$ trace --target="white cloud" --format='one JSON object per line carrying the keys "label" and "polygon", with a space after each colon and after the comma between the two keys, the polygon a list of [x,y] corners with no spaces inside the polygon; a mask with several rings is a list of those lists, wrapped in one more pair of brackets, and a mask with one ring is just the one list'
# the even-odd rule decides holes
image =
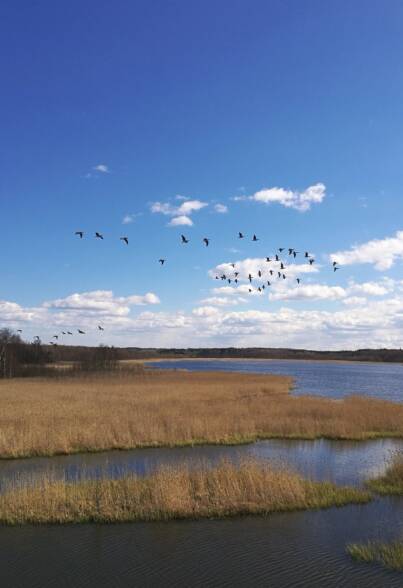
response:
{"label": "white cloud", "polygon": [[219,213],[224,214],[228,212],[228,208],[227,206],[223,204],[218,203],[214,205],[214,208],[215,212]]}
{"label": "white cloud", "polygon": [[122,224],[130,224],[134,222],[136,218],[142,214],[143,213],[137,213],[133,214],[127,214],[123,217],[122,222]]}
{"label": "white cloud", "polygon": [[[138,304],[157,304],[158,298],[153,294],[119,297],[108,291],[95,291],[80,294],[76,293],[57,300],[46,302],[36,308],[25,308],[13,301],[0,301],[0,323],[22,329],[25,338],[36,334],[49,341],[53,334],[69,328],[76,333],[75,328],[80,327],[86,331],[86,336],[62,337],[61,341],[88,344],[98,344],[102,341],[107,344],[138,346],[243,346],[300,347],[322,349],[373,347],[400,347],[403,327],[403,294],[365,301],[362,297],[346,297],[342,299],[343,307],[339,310],[297,310],[287,307],[263,310],[237,310],[205,302],[190,312],[138,312],[130,309]],[[227,298],[236,298],[239,294],[238,289],[224,286],[216,289]],[[106,330],[100,334],[96,326],[101,323]]]}
{"label": "white cloud", "polygon": [[201,299],[201,303],[205,305],[220,306],[231,306],[236,305],[247,302],[247,300],[243,298],[239,297],[235,297],[231,298],[232,297],[218,296],[212,296],[214,297],[209,297],[202,300]]}
{"label": "white cloud", "polygon": [[344,305],[351,306],[361,306],[367,304],[367,299],[364,297],[356,296],[352,296],[348,298],[347,298],[342,301]]}
{"label": "white cloud", "polygon": [[72,294],[64,298],[48,301],[43,304],[43,308],[62,310],[66,312],[74,311],[75,313],[79,312],[97,314],[124,316],[129,315],[131,306],[151,304],[157,304],[160,302],[158,297],[153,293],[148,293],[144,295],[133,295],[126,297],[115,297],[112,291],[99,290]]}
{"label": "white cloud", "polygon": [[286,300],[332,300],[330,301],[340,300],[346,297],[346,290],[339,286],[330,286],[323,284],[308,284],[304,285],[302,284],[288,288],[282,284],[279,288],[275,288],[274,292],[270,292],[269,299],[273,301]]}
{"label": "white cloud", "polygon": [[168,225],[171,226],[193,226],[193,222],[190,217],[183,215],[175,217],[174,217],[169,221]]}
{"label": "white cloud", "polygon": [[101,173],[109,173],[109,171],[110,171],[108,166],[104,164],[99,164],[95,166],[94,165],[93,169]]}
{"label": "white cloud", "polygon": [[233,200],[250,200],[267,204],[274,203],[278,203],[286,207],[293,208],[301,212],[305,212],[309,210],[312,204],[320,203],[324,200],[326,193],[326,186],[322,183],[317,183],[317,184],[310,186],[302,192],[289,190],[279,187],[265,188],[248,197],[238,196],[233,198]]}
{"label": "white cloud", "polygon": [[358,283],[350,282],[348,289],[349,293],[360,294],[371,296],[383,296],[393,291],[394,287],[394,281],[386,278],[380,282],[370,282]]}
{"label": "white cloud", "polygon": [[168,224],[170,226],[182,226],[180,225],[192,226],[193,222],[190,217],[191,214],[200,210],[208,206],[208,203],[197,200],[186,199],[177,196],[176,199],[180,198],[184,202],[179,206],[174,206],[170,203],[154,202],[151,206],[151,212],[156,213],[160,213],[164,215],[173,217]]}
{"label": "white cloud", "polygon": [[382,239],[374,239],[359,245],[354,245],[351,249],[337,252],[330,255],[331,261],[336,261],[341,265],[368,264],[373,264],[376,270],[382,271],[390,269],[396,261],[403,258],[403,231],[398,231],[395,236]]}

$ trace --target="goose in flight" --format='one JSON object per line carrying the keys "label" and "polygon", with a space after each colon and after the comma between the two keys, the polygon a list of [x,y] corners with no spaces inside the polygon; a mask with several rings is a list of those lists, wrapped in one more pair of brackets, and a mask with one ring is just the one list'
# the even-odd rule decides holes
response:
{"label": "goose in flight", "polygon": [[279,248],[278,250],[281,254],[284,250],[284,248]]}
{"label": "goose in flight", "polygon": [[279,256],[276,254],[275,258],[276,262],[279,262],[280,260]]}
{"label": "goose in flight", "polygon": [[104,328],[100,325],[98,325],[98,329],[101,331],[104,331]]}
{"label": "goose in flight", "polygon": [[282,262],[281,261],[280,269],[283,270],[285,269],[284,263]]}
{"label": "goose in flight", "polygon": [[78,333],[81,334],[85,334],[85,332],[79,329],[77,329]]}
{"label": "goose in flight", "polygon": [[203,241],[205,244],[207,248],[209,245],[210,239],[206,238],[203,238]]}
{"label": "goose in flight", "polygon": [[73,335],[73,333],[69,331],[67,331],[67,335]]}
{"label": "goose in flight", "polygon": [[125,237],[120,237],[120,240],[126,243],[127,246],[129,243],[128,237],[124,236]]}
{"label": "goose in flight", "polygon": [[253,241],[255,242],[259,240],[255,234],[254,234],[252,238],[252,242]]}
{"label": "goose in flight", "polygon": [[266,262],[268,263],[272,262],[271,261],[270,257],[266,257]]}
{"label": "goose in flight", "polygon": [[189,241],[182,233],[181,238],[181,242],[184,244],[189,243]]}
{"label": "goose in flight", "polygon": [[262,274],[261,270],[258,270],[258,276],[261,277],[262,275]]}
{"label": "goose in flight", "polygon": [[242,232],[238,232],[238,238],[242,239],[243,237],[244,239],[244,234]]}
{"label": "goose in flight", "polygon": [[296,278],[297,283],[300,284],[301,280],[300,278]]}
{"label": "goose in flight", "polygon": [[248,279],[251,284],[253,277],[249,272]]}
{"label": "goose in flight", "polygon": [[314,258],[310,258],[309,260],[309,264],[312,266],[315,261],[315,259]]}
{"label": "goose in flight", "polygon": [[230,266],[233,268],[235,268],[236,263],[235,265],[235,263],[231,263]]}
{"label": "goose in flight", "polygon": [[83,231],[76,231],[75,234],[76,235],[80,237],[81,240],[83,237],[84,233]]}
{"label": "goose in flight", "polygon": [[160,266],[164,265],[164,264],[166,260],[164,258],[160,258],[162,259],[159,259],[159,263],[162,265]]}
{"label": "goose in flight", "polygon": [[333,265],[334,268],[336,266],[338,262],[337,261],[333,261],[332,265]]}
{"label": "goose in flight", "polygon": [[22,329],[17,329],[17,333],[22,333]]}
{"label": "goose in flight", "polygon": [[102,234],[98,232],[95,232],[95,237],[99,239],[103,240],[104,238]]}
{"label": "goose in flight", "polygon": [[54,339],[58,339],[60,337],[58,335],[54,335],[53,337]]}

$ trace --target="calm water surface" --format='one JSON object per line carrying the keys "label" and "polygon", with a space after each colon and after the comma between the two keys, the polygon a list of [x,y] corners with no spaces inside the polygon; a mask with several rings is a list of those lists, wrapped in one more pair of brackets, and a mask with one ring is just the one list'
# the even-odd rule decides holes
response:
{"label": "calm water surface", "polygon": [[[0,588],[80,588],[97,586],[102,588],[163,587],[208,587],[331,588],[403,588],[403,574],[353,562],[345,552],[347,542],[403,538],[403,498],[376,499],[372,504],[311,512],[285,513],[262,517],[248,517],[223,520],[185,521],[112,525],[101,525],[0,527]],[[35,478],[48,471],[57,478],[70,480],[103,476],[119,477],[130,472],[144,475],[165,464],[195,464],[201,460],[209,466],[224,458],[236,461],[251,456],[291,466],[306,476],[320,480],[328,479],[340,484],[361,485],[365,479],[383,472],[395,452],[403,449],[403,440],[377,440],[364,442],[271,440],[237,447],[205,446],[190,448],[150,449],[19,460],[0,460],[0,493],[11,483]],[[160,367],[272,373],[291,375],[295,378],[295,394],[317,394],[339,398],[354,392],[403,402],[403,367],[389,364],[345,364],[289,361],[187,361],[159,363]]]}
{"label": "calm water surface", "polygon": [[112,525],[44,526],[40,527],[6,528],[0,529],[0,585],[4,588],[70,588],[99,587],[103,588],[170,587],[245,587],[294,588],[403,588],[403,575],[352,561],[345,552],[346,542],[373,539],[393,539],[403,535],[403,501],[395,499],[383,499],[364,506],[351,506],[323,511],[276,514],[269,517],[252,517],[224,520]]}
{"label": "calm water surface", "polygon": [[393,401],[403,402],[403,365],[386,363],[359,363],[286,360],[180,360],[176,361],[168,361],[152,362],[152,366],[161,368],[176,369],[187,369],[193,371],[236,371],[246,373],[270,373],[294,377],[295,386],[292,392],[298,395],[309,394],[340,398],[352,394],[357,394],[375,397]]}

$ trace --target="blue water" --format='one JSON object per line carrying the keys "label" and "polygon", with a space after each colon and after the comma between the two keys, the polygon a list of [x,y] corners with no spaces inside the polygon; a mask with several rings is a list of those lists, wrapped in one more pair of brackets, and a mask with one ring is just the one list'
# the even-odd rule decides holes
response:
{"label": "blue water", "polygon": [[192,371],[234,371],[246,373],[267,373],[291,376],[294,380],[294,387],[292,393],[298,395],[318,395],[336,398],[341,398],[353,394],[358,394],[398,402],[403,402],[403,365],[386,363],[358,363],[290,360],[179,360],[153,362],[149,365],[153,367],[173,369],[186,369]]}

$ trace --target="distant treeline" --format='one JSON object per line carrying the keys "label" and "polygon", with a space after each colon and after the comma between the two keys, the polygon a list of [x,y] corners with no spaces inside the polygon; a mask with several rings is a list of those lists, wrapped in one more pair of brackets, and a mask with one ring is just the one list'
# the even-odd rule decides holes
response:
{"label": "distant treeline", "polygon": [[[268,359],[328,360],[382,362],[390,362],[403,363],[403,349],[362,349],[354,351],[345,350],[337,351],[320,351],[300,349],[279,348],[157,348],[120,347],[114,349],[117,360],[144,359],[219,358]],[[56,347],[50,347],[53,356],[56,361],[76,361],[91,350],[96,348],[60,345]]]}

